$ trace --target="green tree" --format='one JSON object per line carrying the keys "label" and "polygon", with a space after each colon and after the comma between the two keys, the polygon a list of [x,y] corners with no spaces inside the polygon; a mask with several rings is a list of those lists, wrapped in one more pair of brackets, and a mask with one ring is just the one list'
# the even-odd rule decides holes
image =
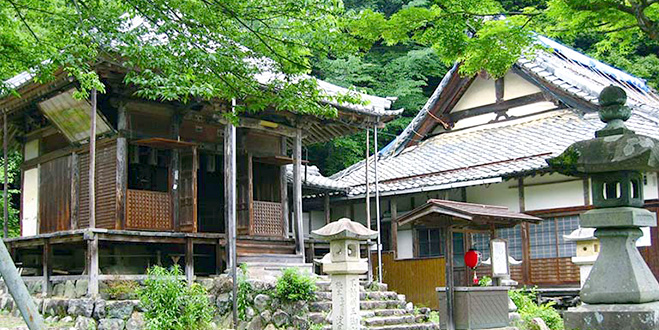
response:
{"label": "green tree", "polygon": [[[19,212],[20,204],[20,175],[21,171],[20,166],[22,159],[20,152],[9,152],[7,177],[9,186],[8,193],[8,233],[9,237],[16,237],[20,236]],[[4,159],[0,158],[0,187],[4,182]],[[0,192],[0,219],[3,219],[4,211],[4,200]],[[1,224],[4,220],[0,220]]]}
{"label": "green tree", "polygon": [[[60,67],[79,81],[82,88],[80,96],[85,96],[92,87],[104,92],[104,87],[92,66],[102,58],[129,70],[124,82],[137,86],[137,95],[153,99],[188,101],[192,99],[248,99],[249,108],[239,110],[257,111],[269,106],[307,113],[332,116],[335,112],[331,107],[319,105],[319,100],[330,97],[319,92],[313,79],[303,78],[311,69],[311,54],[345,54],[356,49],[343,34],[340,16],[343,11],[342,1],[336,0],[283,1],[252,0],[0,0],[0,54],[3,64],[0,68],[0,79],[5,79],[20,71],[34,69],[45,79]],[[256,79],[273,72],[289,75],[280,79]],[[8,92],[8,86],[3,86],[4,92]]]}

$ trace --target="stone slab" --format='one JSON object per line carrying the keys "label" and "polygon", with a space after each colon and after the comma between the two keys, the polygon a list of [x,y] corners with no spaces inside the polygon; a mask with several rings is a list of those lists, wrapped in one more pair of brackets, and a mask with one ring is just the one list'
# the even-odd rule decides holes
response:
{"label": "stone slab", "polygon": [[568,311],[564,312],[565,330],[654,330],[659,329],[659,302],[651,302],[653,303],[637,304],[599,305],[592,305],[584,304],[578,307],[569,309]]}
{"label": "stone slab", "polygon": [[580,216],[580,223],[581,227],[588,228],[627,227],[655,227],[657,224],[656,215],[653,213],[645,209],[630,207],[616,207],[614,208],[604,208],[591,210],[584,213]]}

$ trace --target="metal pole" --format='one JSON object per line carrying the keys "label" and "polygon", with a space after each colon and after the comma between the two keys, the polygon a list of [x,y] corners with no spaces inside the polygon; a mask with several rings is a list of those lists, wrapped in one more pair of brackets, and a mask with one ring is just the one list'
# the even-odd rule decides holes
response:
{"label": "metal pole", "polygon": [[4,174],[4,189],[3,193],[4,201],[4,217],[3,230],[4,238],[8,238],[8,143],[7,120],[7,116],[6,112],[3,112],[3,140]]}
{"label": "metal pole", "polygon": [[[225,212],[226,218],[229,255],[229,265],[233,281],[232,290],[232,312],[234,328],[237,328],[238,323],[237,296],[237,265],[236,242],[236,162],[236,127],[229,121],[225,126],[224,137],[225,188]],[[235,112],[236,100],[232,98],[232,112]]]}
{"label": "metal pole", "polygon": [[376,222],[378,235],[377,240],[378,266],[378,282],[382,283],[383,274],[382,273],[382,256],[381,233],[380,203],[379,187],[378,166],[378,157],[379,159],[378,148],[377,123],[374,127],[374,164],[375,186],[376,210]]}
{"label": "metal pole", "polygon": [[[370,182],[369,178],[370,156],[370,131],[368,128],[366,131],[366,152],[365,165],[366,191],[365,195],[366,199],[365,202],[366,220],[367,228],[371,229],[370,198]],[[371,241],[372,240],[368,239],[367,244],[367,249],[368,271],[367,276],[370,283],[373,279],[372,257],[371,248]]]}

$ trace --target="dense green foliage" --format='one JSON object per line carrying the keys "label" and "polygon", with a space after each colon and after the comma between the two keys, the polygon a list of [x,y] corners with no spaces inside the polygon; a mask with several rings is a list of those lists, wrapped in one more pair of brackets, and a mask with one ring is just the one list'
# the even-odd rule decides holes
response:
{"label": "dense green foliage", "polygon": [[167,269],[155,265],[147,271],[148,276],[144,286],[137,291],[147,324],[147,329],[154,330],[184,330],[205,329],[209,328],[215,309],[209,302],[206,290],[198,284],[188,285],[182,277],[182,272],[178,266]]}
{"label": "dense green foliage", "polygon": [[296,268],[286,268],[282,273],[282,274],[277,280],[275,289],[278,298],[284,302],[307,301],[312,301],[315,297],[316,285],[313,277],[307,274],[303,274]]}
{"label": "dense green foliage", "polygon": [[532,320],[535,318],[541,318],[550,329],[555,330],[563,330],[564,326],[563,321],[559,313],[552,307],[553,303],[550,303],[539,305],[534,301],[536,296],[535,291],[528,292],[522,288],[517,290],[510,290],[509,295],[517,307],[522,321],[522,329],[535,330],[536,328]]}
{"label": "dense green foliage", "polygon": [[[20,165],[22,162],[22,155],[18,152],[10,152],[8,159],[8,175],[7,177],[9,186],[8,193],[8,237],[16,237],[20,236],[20,223],[19,219],[20,215],[20,187],[21,183],[20,179],[21,171]],[[0,184],[4,184],[4,160],[0,158]],[[0,218],[2,218],[4,214],[4,202],[0,197]]]}

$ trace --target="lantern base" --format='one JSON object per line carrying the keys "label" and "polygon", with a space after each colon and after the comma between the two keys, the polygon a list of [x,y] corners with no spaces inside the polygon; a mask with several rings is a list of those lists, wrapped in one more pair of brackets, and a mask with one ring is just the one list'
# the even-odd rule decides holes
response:
{"label": "lantern base", "polygon": [[659,328],[659,302],[651,302],[653,303],[639,304],[591,305],[585,304],[578,307],[570,309],[564,313],[565,327],[566,330],[580,329],[597,330],[647,330]]}

